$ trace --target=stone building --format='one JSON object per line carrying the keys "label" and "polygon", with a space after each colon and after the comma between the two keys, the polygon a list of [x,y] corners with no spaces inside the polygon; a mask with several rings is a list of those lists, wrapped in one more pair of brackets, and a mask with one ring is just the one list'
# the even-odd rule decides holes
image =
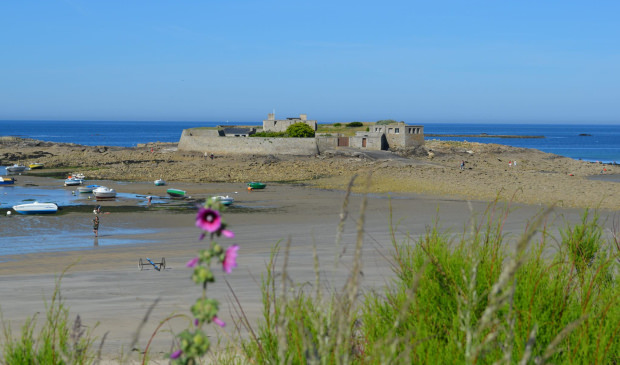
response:
{"label": "stone building", "polygon": [[349,147],[372,150],[386,150],[390,148],[401,148],[417,146],[424,144],[424,127],[420,125],[407,125],[403,122],[384,125],[371,125],[368,132],[356,132],[355,136],[349,138]]}
{"label": "stone building", "polygon": [[304,123],[308,125],[315,131],[317,130],[317,120],[307,120],[307,114],[300,114],[299,118],[290,118],[278,120],[275,119],[275,113],[268,113],[268,120],[263,120],[263,131],[280,132],[285,132],[290,125],[297,123]]}

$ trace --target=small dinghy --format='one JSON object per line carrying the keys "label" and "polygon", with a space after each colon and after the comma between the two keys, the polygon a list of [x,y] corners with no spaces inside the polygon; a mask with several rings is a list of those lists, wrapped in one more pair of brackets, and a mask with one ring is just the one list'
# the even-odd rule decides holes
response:
{"label": "small dinghy", "polygon": [[171,188],[169,189],[167,189],[167,194],[171,196],[172,197],[181,198],[186,196],[187,192],[183,190]]}
{"label": "small dinghy", "polygon": [[158,179],[154,181],[154,185],[159,186],[167,185],[166,184],[166,182],[162,179]]}
{"label": "small dinghy", "polygon": [[116,195],[116,191],[114,189],[103,186],[98,186],[100,187],[95,188],[92,192],[96,199],[97,200],[108,200],[115,199]]}
{"label": "small dinghy", "polygon": [[227,195],[228,196],[215,196],[211,198],[214,202],[218,202],[225,206],[228,206],[234,203],[234,198]]}
{"label": "small dinghy", "polygon": [[94,189],[98,188],[100,186],[98,185],[90,185],[86,186],[81,186],[77,188],[77,191],[80,193],[92,193]]}
{"label": "small dinghy", "polygon": [[57,212],[58,206],[54,203],[44,203],[34,202],[32,203],[22,204],[13,206],[13,208],[17,213],[24,214],[52,214]]}

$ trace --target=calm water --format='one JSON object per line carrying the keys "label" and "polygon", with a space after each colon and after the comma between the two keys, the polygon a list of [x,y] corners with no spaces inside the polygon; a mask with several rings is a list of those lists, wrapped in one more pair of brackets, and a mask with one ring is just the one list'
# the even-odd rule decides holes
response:
{"label": "calm water", "polygon": [[[450,140],[502,144],[516,147],[531,148],[575,159],[581,159],[589,161],[614,162],[620,163],[620,125],[543,125],[513,124],[428,124],[423,131],[427,134],[478,134],[485,133],[492,135],[544,136],[545,138],[524,139],[502,138],[427,137],[431,139]],[[591,136],[580,136],[580,134],[588,134]]]}
{"label": "calm water", "polygon": [[[486,133],[490,135],[533,135],[546,137],[538,139],[469,138],[447,137],[431,137],[438,139],[504,144],[518,147],[531,148],[572,158],[593,161],[612,162],[616,161],[620,163],[620,125],[596,125],[490,124],[440,123],[424,124],[425,133],[438,134],[475,134]],[[47,141],[73,143],[85,145],[135,146],[139,143],[156,142],[178,142],[183,129],[198,127],[210,127],[227,124],[227,122],[151,122],[63,121],[0,121],[0,135],[17,136]],[[233,123],[240,125],[262,125],[261,121]],[[587,137],[578,136],[583,133],[591,135]]]}

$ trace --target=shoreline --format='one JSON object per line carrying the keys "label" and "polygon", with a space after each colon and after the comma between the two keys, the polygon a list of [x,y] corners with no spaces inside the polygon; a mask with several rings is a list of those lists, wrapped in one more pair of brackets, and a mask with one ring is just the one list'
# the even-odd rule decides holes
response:
{"label": "shoreline", "polygon": [[[153,303],[159,300],[139,338],[138,347],[143,349],[159,322],[173,313],[187,313],[198,292],[190,279],[191,269],[183,267],[207,242],[198,240],[200,232],[194,225],[195,214],[160,211],[137,212],[103,215],[98,246],[87,250],[20,255],[0,265],[0,294],[4,318],[9,318],[14,327],[36,312],[44,312],[42,299],[49,298],[54,288],[54,280],[65,268],[70,267],[61,284],[61,294],[74,317],[77,313],[88,326],[100,322],[95,332],[99,336],[109,332],[103,350],[106,359],[113,359],[123,352],[136,361],[139,354],[128,349],[140,321]],[[253,326],[261,318],[260,279],[273,246],[280,241],[281,248],[290,239],[288,274],[297,283],[312,282],[315,276],[312,247],[316,246],[322,280],[326,286],[337,290],[347,278],[356,238],[356,227],[363,195],[352,194],[341,243],[335,244],[344,192],[283,184],[270,184],[264,191],[244,192],[243,201],[264,205],[278,205],[278,209],[266,213],[238,212],[224,212],[224,218],[236,235],[234,239],[217,239],[224,246],[239,244],[238,268],[225,277],[234,292],[227,288],[220,270],[214,270],[218,280],[210,289],[221,303],[221,318],[232,325],[234,317],[235,294]],[[414,194],[396,194],[392,200],[385,195],[370,194],[365,215],[363,258],[364,258],[362,290],[380,289],[393,278],[388,257],[392,248],[388,218],[392,215],[396,241],[415,240],[439,219],[441,228],[457,235],[480,218],[489,206],[486,202],[436,198]],[[542,208],[538,206],[512,204],[504,228],[509,242],[514,242],[526,225]],[[124,222],[152,231],[140,236],[145,242],[133,245],[105,246],[100,242],[117,237],[107,236],[106,229]],[[565,221],[579,221],[582,210],[557,208],[549,218],[550,226],[560,226]],[[169,334],[163,333],[155,337],[151,346],[153,359],[162,358],[169,348],[171,339]],[[147,266],[140,270],[138,263],[147,256],[156,262],[165,257],[166,269],[159,273]],[[92,217],[92,213],[72,213],[63,217],[74,222]],[[170,324],[175,331],[185,327],[185,322],[179,321]],[[340,264],[335,267],[335,259],[341,256]],[[283,265],[281,257],[276,267]]]}
{"label": "shoreline", "polygon": [[[356,227],[364,192],[369,194],[368,207],[365,211],[362,288],[367,291],[384,287],[392,278],[389,259],[391,249],[390,216],[398,243],[419,237],[439,220],[440,229],[457,237],[481,219],[494,200],[510,209],[503,228],[510,243],[516,240],[534,216],[550,205],[556,206],[548,221],[548,231],[553,234],[567,222],[579,222],[585,207],[598,208],[609,235],[620,205],[620,184],[614,181],[591,180],[599,174],[600,166],[531,150],[492,145],[435,142],[426,146],[434,154],[371,159],[343,153],[309,158],[272,156],[218,156],[213,160],[205,160],[201,154],[173,151],[165,146],[150,153],[150,148],[112,149],[60,146],[19,150],[25,155],[34,155],[37,150],[47,152],[43,173],[51,171],[85,172],[89,181],[103,181],[123,193],[153,195],[170,187],[182,188],[197,197],[236,191],[235,205],[258,208],[225,211],[224,218],[236,235],[233,240],[219,239],[221,245],[239,244],[238,266],[226,279],[233,291],[229,290],[220,271],[216,270],[218,282],[208,288],[221,301],[221,318],[230,325],[225,331],[234,330],[235,294],[254,327],[261,316],[260,279],[274,244],[291,241],[288,269],[291,279],[298,283],[313,283],[315,276],[312,249],[316,246],[322,284],[336,290],[346,280],[357,234]],[[11,256],[12,260],[0,263],[0,295],[3,314],[15,330],[35,313],[44,313],[44,300],[50,298],[56,276],[70,266],[61,286],[62,297],[73,315],[79,314],[85,324],[92,326],[98,322],[95,335],[109,334],[102,349],[106,359],[113,361],[123,353],[131,360],[138,360],[140,353],[128,348],[142,319],[154,302],[159,300],[139,337],[138,348],[143,349],[159,322],[173,313],[187,313],[198,293],[190,278],[192,271],[184,266],[207,242],[198,240],[200,232],[194,225],[195,213],[148,209],[141,212],[120,212],[110,209],[124,202],[102,202],[104,213],[109,206],[111,213],[102,217],[97,247],[88,224],[93,215],[88,212],[70,212],[60,217],[78,229],[86,230],[90,249]],[[105,230],[125,225],[144,230],[138,244],[107,246],[104,241],[114,239],[133,239],[135,235],[114,235]],[[352,194],[341,242],[337,245],[338,225],[346,189],[353,175],[358,175]],[[170,333],[159,333],[152,342],[152,359],[162,359],[170,347]],[[156,261],[165,258],[167,268],[161,272],[138,266],[139,260],[148,257]],[[267,189],[250,192],[244,189],[246,181],[266,181]],[[24,175],[42,181],[63,181],[33,174]],[[163,177],[169,185],[157,188],[152,181]],[[185,328],[186,322],[169,323],[173,331]],[[603,177],[612,179],[619,174],[613,166]],[[370,172],[370,188],[366,192],[365,181]],[[466,160],[465,169],[458,168],[461,160]],[[507,162],[517,160],[517,165],[509,166]],[[8,220],[0,215],[0,225]],[[282,268],[282,255],[276,267]]]}

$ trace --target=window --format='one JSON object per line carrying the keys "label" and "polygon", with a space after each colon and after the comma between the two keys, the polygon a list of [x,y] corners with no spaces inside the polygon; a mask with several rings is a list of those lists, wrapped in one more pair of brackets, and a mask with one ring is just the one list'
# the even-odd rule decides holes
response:
{"label": "window", "polygon": [[399,128],[395,128],[395,133],[399,133]]}

